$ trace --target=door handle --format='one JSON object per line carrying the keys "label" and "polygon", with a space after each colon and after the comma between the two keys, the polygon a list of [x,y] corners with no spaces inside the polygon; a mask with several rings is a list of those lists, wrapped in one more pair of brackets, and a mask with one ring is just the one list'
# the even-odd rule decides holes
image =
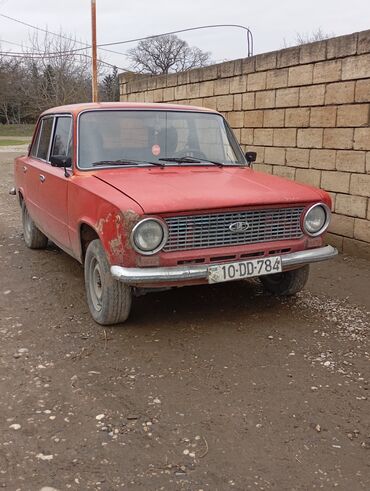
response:
{"label": "door handle", "polygon": [[23,173],[26,173],[28,169],[27,166],[23,166],[22,171],[23,169]]}
{"label": "door handle", "polygon": [[46,179],[44,175],[40,174],[39,176],[39,180],[40,180],[42,184],[45,180]]}

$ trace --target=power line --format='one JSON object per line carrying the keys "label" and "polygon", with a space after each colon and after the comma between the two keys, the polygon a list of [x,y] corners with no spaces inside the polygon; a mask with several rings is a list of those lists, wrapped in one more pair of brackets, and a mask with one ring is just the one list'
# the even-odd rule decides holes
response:
{"label": "power line", "polygon": [[[19,58],[30,59],[41,59],[45,58],[49,59],[53,58],[57,58],[61,55],[59,54],[59,55],[55,53],[54,54],[26,53],[22,53],[10,51],[6,51],[8,52],[0,52],[0,55],[7,57]],[[81,53],[77,56],[91,57],[90,56],[83,53]],[[69,54],[65,52],[64,53],[60,53],[63,54]]]}
{"label": "power line", "polygon": [[[197,26],[148,36],[121,41],[108,43],[99,44],[96,46],[100,49],[108,52],[125,56],[125,53],[115,51],[104,48],[106,46],[111,46],[136,42],[149,39],[153,39],[158,37],[209,28],[231,27],[238,28],[245,30],[247,34],[247,41],[248,57],[253,55],[254,45],[252,33],[248,27],[237,24],[212,24],[214,25]],[[13,52],[0,52],[0,55],[16,58],[51,58],[56,58],[62,55],[74,54],[91,48],[91,46],[86,43],[82,42],[59,33],[55,33],[46,29],[41,28],[1,13],[0,16],[18,23],[45,33],[50,34],[85,46],[82,48],[78,48],[65,51],[53,52],[46,54],[41,52],[29,54]],[[97,60],[102,64],[112,67],[116,67],[123,71],[128,71],[127,69],[101,60]],[[15,42],[3,41],[5,42],[23,47]],[[80,53],[80,56],[84,56],[92,59],[90,55]]]}
{"label": "power line", "polygon": [[[252,33],[248,27],[237,24],[213,24],[211,25],[197,26],[189,28],[186,28],[148,36],[115,42],[107,43],[101,43],[97,45],[98,48],[105,51],[125,56],[125,53],[105,49],[106,46],[112,46],[131,43],[141,41],[143,40],[156,38],[161,36],[193,31],[203,29],[215,28],[230,27],[242,29],[247,33],[247,40],[248,56],[252,56],[254,49],[254,42]],[[76,42],[84,45],[84,48],[78,48],[68,51],[69,53],[81,51],[85,49],[91,48],[91,46],[84,42],[78,41],[63,35],[52,32],[47,30],[24,22],[4,14],[0,14],[1,16],[27,26],[68,40]]]}
{"label": "power line", "polygon": [[248,56],[253,56],[253,37],[252,33],[248,27],[242,25],[236,24],[215,24],[209,25],[199,26],[177,30],[149,36],[122,41],[108,43],[98,44],[98,47],[112,46],[122,44],[130,43],[153,38],[185,32],[209,28],[229,27],[240,28],[247,32]]}
{"label": "power line", "polygon": [[[89,44],[82,42],[59,33],[59,34],[48,30],[25,22],[10,16],[3,14],[0,13],[0,16],[7,19],[26,26],[33,29],[62,38],[67,40],[72,41],[85,46],[85,48],[81,48],[80,50],[91,48]],[[124,55],[124,53],[102,48],[102,51],[104,51],[116,54]]]}
{"label": "power line", "polygon": [[[39,53],[35,54],[29,53],[17,53],[10,51],[6,52],[0,52],[0,56],[12,58],[23,59],[31,59],[40,60],[44,58],[50,59],[54,59],[59,57],[62,55],[68,54],[68,52],[64,52],[51,54],[45,54]],[[113,64],[106,62],[102,60],[98,60],[98,62],[104,65],[108,66],[112,68],[117,68],[123,71],[129,71],[125,68],[123,68]],[[75,54],[77,53],[70,53],[76,56],[82,56],[91,59],[91,56],[84,53]]]}
{"label": "power line", "polygon": [[[30,59],[32,58],[37,59],[46,58],[56,58],[64,54],[72,54],[79,51],[89,49],[91,48],[88,44],[69,37],[62,34],[55,33],[37,26],[34,26],[18,19],[0,13],[0,16],[13,21],[42,32],[56,36],[76,43],[85,45],[84,48],[55,52],[47,54],[41,52],[29,54],[28,53],[10,52],[0,52],[0,55],[9,57],[18,58],[26,58]],[[116,67],[123,71],[128,71],[126,68],[120,67],[114,64],[109,63],[99,59],[99,63],[114,68]],[[117,52],[112,50],[108,50],[103,48],[102,50],[113,53],[123,55],[123,53]],[[22,47],[20,44],[7,41],[3,41],[15,45]],[[91,56],[86,54],[81,54],[81,56],[87,57],[91,59]],[[32,49],[31,47],[25,47],[28,49]]]}
{"label": "power line", "polygon": [[78,55],[90,57],[91,56],[84,53],[76,53],[75,50],[49,52],[33,51],[31,47],[26,47],[31,51],[24,51],[20,52],[12,51],[2,52],[3,55],[7,55],[6,54],[23,57],[37,57],[52,58],[57,57],[63,55]]}
{"label": "power line", "polygon": [[[24,48],[25,47],[21,44],[10,41],[4,40],[5,39],[0,39],[0,44],[3,43],[11,44],[16,46]],[[26,48],[28,48],[27,46]]]}

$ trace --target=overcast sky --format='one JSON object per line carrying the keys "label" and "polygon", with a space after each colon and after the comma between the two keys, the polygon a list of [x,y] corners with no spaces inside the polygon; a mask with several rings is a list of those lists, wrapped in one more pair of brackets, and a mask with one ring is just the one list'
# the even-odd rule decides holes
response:
{"label": "overcast sky", "polygon": [[[241,24],[250,28],[254,36],[255,54],[282,48],[285,40],[286,44],[294,44],[296,33],[309,33],[320,28],[326,33],[345,34],[370,28],[370,0],[254,0],[130,0],[97,0],[98,42],[103,43],[125,40],[190,27],[208,24]],[[82,41],[90,42],[90,0],[0,0],[0,14],[5,14],[31,24],[54,31],[67,33]],[[181,34],[182,38],[204,50],[212,52],[212,59],[218,62],[247,56],[245,31],[233,28],[220,28],[204,30]],[[0,16],[0,39],[2,49],[17,51],[19,47],[5,43],[6,40],[27,45],[29,36],[33,30]],[[103,52],[102,58],[121,67],[127,67],[128,63],[126,57]],[[135,44],[127,44],[111,48],[123,52]]]}

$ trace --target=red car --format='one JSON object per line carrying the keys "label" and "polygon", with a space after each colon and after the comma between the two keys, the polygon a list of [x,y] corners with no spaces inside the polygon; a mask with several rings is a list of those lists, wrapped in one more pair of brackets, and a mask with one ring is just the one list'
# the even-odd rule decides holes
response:
{"label": "red car", "polygon": [[310,263],[329,259],[337,254],[336,250],[322,241],[330,220],[330,198],[324,191],[252,170],[252,163],[257,156],[252,152],[243,153],[226,120],[217,112],[203,108],[176,105],[133,103],[72,104],[43,112],[38,121],[28,155],[17,158],[15,162],[16,191],[22,208],[24,238],[28,247],[35,249],[45,248],[49,239],[84,265],[87,299],[92,317],[100,324],[112,324],[122,322],[128,318],[133,294],[166,288],[243,279],[258,276],[266,290],[274,294],[291,295],[301,290],[307,281]]}

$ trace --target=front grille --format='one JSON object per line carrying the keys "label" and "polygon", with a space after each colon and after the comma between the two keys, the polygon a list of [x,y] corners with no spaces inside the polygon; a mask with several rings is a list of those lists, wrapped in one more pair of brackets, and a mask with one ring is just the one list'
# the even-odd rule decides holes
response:
{"label": "front grille", "polygon": [[[302,234],[300,223],[303,207],[269,209],[194,215],[171,217],[165,219],[168,226],[169,236],[164,251],[174,251],[239,245],[299,238]],[[233,231],[228,227],[241,221],[244,227],[249,227],[245,230]]]}

